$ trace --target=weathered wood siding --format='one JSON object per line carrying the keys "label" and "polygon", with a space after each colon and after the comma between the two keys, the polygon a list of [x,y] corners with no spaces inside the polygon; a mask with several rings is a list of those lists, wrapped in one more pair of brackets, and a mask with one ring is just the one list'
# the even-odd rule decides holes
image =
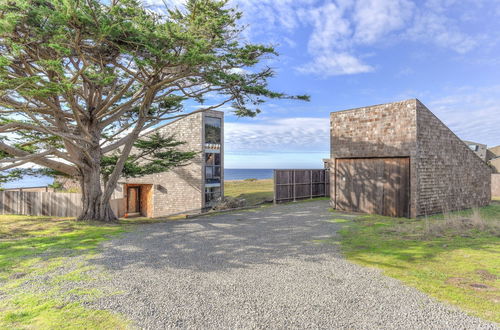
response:
{"label": "weathered wood siding", "polygon": [[336,159],[336,163],[335,168],[336,172],[335,179],[336,203],[335,207],[340,210],[370,213],[396,217],[410,217],[410,158],[361,158],[359,159]]}
{"label": "weathered wood siding", "polygon": [[81,194],[65,193],[43,192],[8,191],[7,191],[0,192],[0,214],[17,214],[22,215],[45,216],[70,217],[76,217],[82,209]]}
{"label": "weathered wood siding", "polygon": [[306,169],[302,170],[274,170],[274,199],[275,203],[280,203],[293,201],[303,199],[308,199],[316,197],[329,197],[329,175],[325,169]]}
{"label": "weathered wood siding", "polygon": [[[77,217],[80,213],[82,209],[82,195],[77,193],[34,192],[16,191],[0,191],[0,215],[11,214],[37,216],[72,217]],[[124,199],[114,199],[110,201],[111,207],[118,217],[122,217],[125,213],[125,206]]]}

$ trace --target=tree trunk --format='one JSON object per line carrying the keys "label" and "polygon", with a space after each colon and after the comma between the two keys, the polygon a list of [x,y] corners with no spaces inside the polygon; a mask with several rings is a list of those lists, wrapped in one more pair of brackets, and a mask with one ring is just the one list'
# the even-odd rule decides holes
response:
{"label": "tree trunk", "polygon": [[97,166],[92,167],[90,170],[82,171],[82,175],[80,182],[82,193],[82,200],[83,208],[82,212],[78,218],[81,221],[93,221],[116,222],[118,219],[112,210],[110,204],[110,197],[107,198],[103,195],[101,185],[100,165],[98,162]]}

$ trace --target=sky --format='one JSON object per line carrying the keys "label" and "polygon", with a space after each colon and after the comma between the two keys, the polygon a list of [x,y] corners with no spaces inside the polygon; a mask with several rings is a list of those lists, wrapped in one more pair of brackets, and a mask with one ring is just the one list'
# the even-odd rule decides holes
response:
{"label": "sky", "polygon": [[[461,138],[493,146],[500,145],[500,0],[230,0],[228,5],[237,7],[243,14],[241,24],[247,26],[241,37],[243,42],[261,43],[273,45],[281,56],[264,61],[276,71],[276,76],[270,80],[270,89],[294,95],[308,94],[312,97],[310,102],[284,100],[273,100],[263,105],[261,114],[254,118],[239,118],[233,115],[230,108],[224,108],[225,114],[225,168],[322,168],[322,158],[329,158],[329,112],[416,98],[421,101]],[[141,0],[154,11],[165,3],[169,6],[182,6],[186,0]]]}
{"label": "sky", "polygon": [[225,168],[321,168],[323,159],[329,156],[329,112],[414,98],[418,98],[461,138],[494,146],[500,144],[500,0],[430,0],[426,1],[392,0],[249,0],[229,2],[244,13],[242,24],[248,25],[242,38],[248,41],[275,45],[281,56],[267,62],[278,74],[269,82],[272,89],[293,94],[310,94],[311,102],[289,101],[271,101],[262,107],[263,112],[255,118],[236,118],[226,108],[225,131]]}

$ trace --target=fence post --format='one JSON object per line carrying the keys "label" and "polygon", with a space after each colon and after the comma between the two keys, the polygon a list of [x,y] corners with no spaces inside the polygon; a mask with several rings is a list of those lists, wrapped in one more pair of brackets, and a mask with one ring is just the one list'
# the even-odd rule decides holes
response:
{"label": "fence post", "polygon": [[277,198],[277,185],[276,174],[276,170],[273,170],[273,187],[274,185],[273,194],[273,204],[276,205],[277,203],[276,196]]}
{"label": "fence post", "polygon": [[314,198],[313,197],[313,170],[310,170],[310,199]]}

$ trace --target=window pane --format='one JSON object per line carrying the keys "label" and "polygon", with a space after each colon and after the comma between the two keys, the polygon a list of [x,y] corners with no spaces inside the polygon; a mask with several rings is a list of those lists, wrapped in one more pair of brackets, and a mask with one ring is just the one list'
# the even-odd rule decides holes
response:
{"label": "window pane", "polygon": [[207,179],[209,179],[213,178],[213,167],[209,166],[206,166],[205,171],[206,180]]}
{"label": "window pane", "polygon": [[216,161],[216,154],[212,153],[206,153],[205,156],[205,163],[208,165],[215,165]]}
{"label": "window pane", "polygon": [[215,168],[214,166],[214,177],[219,178],[221,177],[221,168],[220,166],[216,166]]}
{"label": "window pane", "polygon": [[218,153],[213,155],[215,155],[215,160],[214,165],[219,165],[220,167],[221,163],[221,155],[222,154]]}
{"label": "window pane", "polygon": [[205,117],[205,143],[210,144],[220,144],[221,142],[221,119],[219,118],[209,117]]}
{"label": "window pane", "polygon": [[217,200],[221,195],[221,189],[217,187],[212,187],[214,188],[206,188],[205,191],[205,198],[206,204],[209,204],[215,200]]}

